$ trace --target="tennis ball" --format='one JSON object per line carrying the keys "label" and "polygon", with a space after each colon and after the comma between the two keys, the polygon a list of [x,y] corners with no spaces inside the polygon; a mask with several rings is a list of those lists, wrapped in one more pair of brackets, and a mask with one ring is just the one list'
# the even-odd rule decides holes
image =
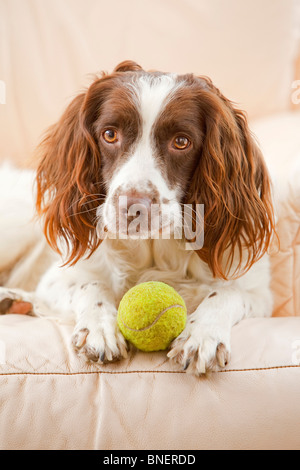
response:
{"label": "tennis ball", "polygon": [[119,305],[117,319],[118,325],[124,337],[140,350],[145,351],[156,351],[166,349],[169,345],[184,329],[186,322],[187,313],[185,303],[182,297],[171,287],[163,282],[149,281],[140,284],[130,289],[123,297]]}

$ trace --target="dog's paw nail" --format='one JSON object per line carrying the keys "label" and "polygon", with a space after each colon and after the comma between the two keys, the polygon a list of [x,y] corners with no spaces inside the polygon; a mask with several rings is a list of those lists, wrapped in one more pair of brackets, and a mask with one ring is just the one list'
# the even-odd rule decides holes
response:
{"label": "dog's paw nail", "polygon": [[83,347],[86,341],[86,339],[89,333],[89,330],[86,328],[84,328],[75,333],[72,339],[72,343],[75,348],[79,349]]}

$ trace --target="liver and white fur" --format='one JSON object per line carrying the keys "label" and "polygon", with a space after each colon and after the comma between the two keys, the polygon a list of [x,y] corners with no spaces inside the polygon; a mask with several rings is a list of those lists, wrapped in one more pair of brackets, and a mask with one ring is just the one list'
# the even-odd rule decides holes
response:
{"label": "liver and white fur", "polygon": [[[199,375],[225,365],[229,359],[231,327],[242,319],[253,316],[270,316],[272,311],[268,249],[273,227],[268,174],[259,151],[249,132],[246,119],[205,77],[147,72],[134,63],[126,62],[117,67],[111,75],[103,75],[72,102],[58,123],[50,129],[39,149],[40,160],[37,172],[15,170],[7,166],[0,171],[0,268],[1,272],[0,303],[1,313],[19,312],[38,313],[46,310],[63,315],[72,315],[76,323],[72,340],[77,351],[87,359],[101,363],[127,357],[127,345],[116,324],[117,307],[124,293],[132,286],[148,280],[162,281],[174,287],[184,298],[189,313],[185,330],[171,345],[168,356],[189,372]],[[144,204],[149,221],[151,205],[157,204],[162,222],[155,234],[130,237],[127,224],[120,238],[119,202],[121,196],[129,201],[121,210],[128,215],[133,204]],[[180,221],[184,203],[195,206],[204,203],[204,247],[198,250],[187,250],[185,241],[174,237],[174,221]],[[171,227],[169,240],[160,236],[163,226]],[[40,221],[33,219],[36,198]],[[37,180],[33,198],[31,186]],[[48,241],[52,248],[45,241],[41,221]]]}

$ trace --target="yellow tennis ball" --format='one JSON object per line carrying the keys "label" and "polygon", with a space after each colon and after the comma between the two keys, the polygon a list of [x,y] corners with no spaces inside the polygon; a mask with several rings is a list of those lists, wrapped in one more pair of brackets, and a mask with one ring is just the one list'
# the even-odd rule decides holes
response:
{"label": "yellow tennis ball", "polygon": [[156,351],[166,349],[170,344],[183,330],[185,326],[187,314],[185,303],[182,297],[171,287],[163,282],[149,281],[140,284],[130,289],[123,297],[119,305],[117,320],[120,329],[126,339],[139,349],[143,351]]}

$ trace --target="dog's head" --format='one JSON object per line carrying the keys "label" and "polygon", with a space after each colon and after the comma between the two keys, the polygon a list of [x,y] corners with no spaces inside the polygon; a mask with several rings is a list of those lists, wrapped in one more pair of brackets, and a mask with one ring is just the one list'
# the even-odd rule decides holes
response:
{"label": "dog's head", "polygon": [[[172,233],[181,217],[184,206],[190,204],[195,211],[198,204],[204,205],[204,246],[196,252],[210,267],[215,276],[226,277],[235,256],[239,258],[238,268],[247,269],[266,252],[274,228],[269,179],[263,159],[250,133],[245,115],[234,107],[206,77],[197,77],[191,74],[183,75],[145,71],[136,63],[127,61],[117,66],[112,74],[104,74],[95,80],[88,89],[73,100],[57,124],[50,129],[40,147],[41,158],[37,173],[37,210],[45,219],[45,233],[51,245],[59,251],[58,240],[62,239],[68,244],[68,263],[74,263],[87,254],[92,254],[102,241],[103,236],[131,236],[129,226],[141,212],[148,225],[134,224],[134,235],[138,232],[143,236],[155,236],[167,226]],[[124,215],[127,223],[121,223]]]}

